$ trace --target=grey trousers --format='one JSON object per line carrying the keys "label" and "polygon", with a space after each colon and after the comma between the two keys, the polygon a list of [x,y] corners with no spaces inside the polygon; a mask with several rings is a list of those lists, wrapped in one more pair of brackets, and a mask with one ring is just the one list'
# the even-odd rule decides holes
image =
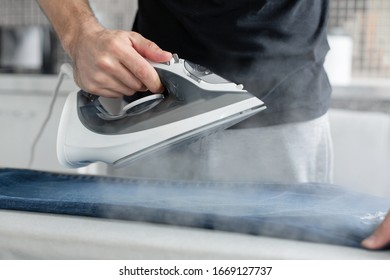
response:
{"label": "grey trousers", "polygon": [[311,182],[332,183],[332,144],[328,118],[327,114],[319,118],[311,121],[256,128],[238,129],[230,129],[222,131],[192,143],[173,146],[160,152],[153,154],[148,157],[134,161],[131,165],[119,169],[109,168],[108,175],[166,179],[174,179],[212,181],[250,181],[280,183],[296,183]]}

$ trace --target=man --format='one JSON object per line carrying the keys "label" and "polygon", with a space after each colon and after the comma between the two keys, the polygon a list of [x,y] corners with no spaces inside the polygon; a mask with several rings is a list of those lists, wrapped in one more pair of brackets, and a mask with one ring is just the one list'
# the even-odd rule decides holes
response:
{"label": "man", "polygon": [[156,72],[147,61],[164,62],[171,58],[171,52],[176,52],[181,57],[210,68],[214,72],[245,87],[264,101],[268,109],[231,129],[184,147],[176,147],[151,160],[138,161],[125,172],[130,175],[164,178],[221,180],[253,180],[285,183],[304,182],[331,182],[332,172],[332,149],[329,125],[326,114],[329,104],[331,88],[323,67],[324,59],[328,50],[326,35],[326,23],[329,0],[313,1],[309,0],[277,1],[253,0],[211,0],[207,1],[189,0],[139,0],[139,8],[132,32],[105,29],[98,23],[91,10],[87,0],[70,0],[66,1],[38,0],[58,35],[64,48],[74,63],[75,81],[84,90],[101,96],[117,98],[131,95],[138,91],[161,92],[163,88]]}

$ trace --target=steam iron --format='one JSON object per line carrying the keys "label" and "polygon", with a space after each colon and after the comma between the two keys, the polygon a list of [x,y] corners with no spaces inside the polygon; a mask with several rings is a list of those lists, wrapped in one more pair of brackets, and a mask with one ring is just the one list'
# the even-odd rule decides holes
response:
{"label": "steam iron", "polygon": [[221,77],[201,66],[180,58],[175,54],[169,63],[151,63],[159,75],[166,90],[161,94],[153,94],[149,92],[135,94],[126,106],[118,113],[110,113],[100,101],[99,97],[87,93],[81,90],[70,93],[65,103],[60,121],[57,142],[57,152],[59,161],[63,166],[73,168],[82,167],[97,161],[101,161],[118,167],[126,165],[136,159],[173,144],[202,137],[218,130],[224,129],[237,123],[265,109],[264,103],[250,93],[243,89],[242,85],[235,84]]}

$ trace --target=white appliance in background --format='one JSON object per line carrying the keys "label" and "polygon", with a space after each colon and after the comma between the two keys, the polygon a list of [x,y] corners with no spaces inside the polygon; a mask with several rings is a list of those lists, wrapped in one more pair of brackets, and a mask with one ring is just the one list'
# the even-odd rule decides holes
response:
{"label": "white appliance in background", "polygon": [[352,38],[346,35],[341,34],[339,35],[329,35],[328,38],[330,49],[329,53],[327,55],[324,66],[327,73],[330,81],[333,86],[345,86],[349,85],[351,81],[353,45]]}
{"label": "white appliance in background", "polygon": [[38,26],[22,26],[4,29],[1,31],[1,41],[0,65],[3,67],[12,69],[17,71],[19,70],[38,71],[41,69],[43,62],[43,47],[44,33],[42,28]]}

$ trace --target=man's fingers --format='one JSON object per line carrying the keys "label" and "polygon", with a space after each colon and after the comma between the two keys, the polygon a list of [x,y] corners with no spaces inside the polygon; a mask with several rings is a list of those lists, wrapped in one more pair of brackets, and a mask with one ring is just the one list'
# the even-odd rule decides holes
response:
{"label": "man's fingers", "polygon": [[387,214],[386,218],[385,219],[371,236],[362,241],[362,246],[368,249],[380,249],[390,243],[390,214]]}
{"label": "man's fingers", "polygon": [[[118,98],[124,95],[129,96],[133,94],[137,91],[144,91],[147,89],[146,86],[142,85],[140,81],[131,75],[126,77],[127,84],[122,83],[120,79],[116,79],[116,78],[106,73],[102,72],[91,76],[87,75],[83,77],[83,76],[76,73],[75,78],[76,83],[87,92],[101,96],[113,98]],[[89,77],[93,77],[92,79]]]}
{"label": "man's fingers", "polygon": [[163,50],[155,43],[145,38],[141,35],[139,33],[131,32],[129,36],[132,44],[135,50],[145,58],[150,60],[154,62],[164,62],[168,61],[172,58],[172,54],[169,52]]}
{"label": "man's fingers", "polygon": [[152,92],[157,93],[163,91],[163,87],[161,83],[160,79],[156,71],[150,63],[140,54],[134,49],[130,49],[125,55],[125,56],[122,60],[122,62],[131,73],[140,81]]}

